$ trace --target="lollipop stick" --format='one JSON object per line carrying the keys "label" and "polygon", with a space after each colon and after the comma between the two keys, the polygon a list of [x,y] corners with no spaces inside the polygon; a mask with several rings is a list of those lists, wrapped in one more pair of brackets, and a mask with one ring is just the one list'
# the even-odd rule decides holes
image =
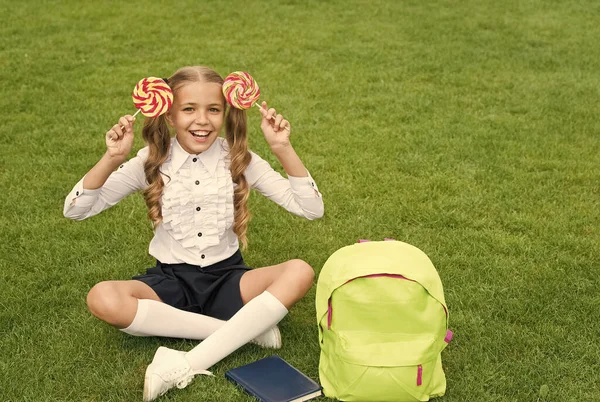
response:
{"label": "lollipop stick", "polygon": [[[263,111],[267,112],[264,108],[257,103],[254,103],[254,105],[258,107],[261,111]],[[289,125],[288,127],[287,125],[283,128],[289,131],[290,130]],[[271,119],[275,120],[275,116],[272,116]]]}

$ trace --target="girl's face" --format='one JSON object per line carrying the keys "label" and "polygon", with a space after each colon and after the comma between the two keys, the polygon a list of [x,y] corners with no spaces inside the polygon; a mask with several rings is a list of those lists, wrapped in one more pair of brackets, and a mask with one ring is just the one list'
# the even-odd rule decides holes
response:
{"label": "girl's face", "polygon": [[166,117],[169,123],[176,130],[176,138],[184,150],[190,154],[198,154],[207,150],[216,140],[223,124],[225,108],[221,85],[217,83],[199,82],[189,82],[178,88],[174,95],[174,102]]}

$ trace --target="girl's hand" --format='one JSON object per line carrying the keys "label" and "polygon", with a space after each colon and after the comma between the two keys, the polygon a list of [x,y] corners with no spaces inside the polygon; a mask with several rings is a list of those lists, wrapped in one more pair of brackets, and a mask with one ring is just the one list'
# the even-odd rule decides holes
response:
{"label": "girl's hand", "polygon": [[106,134],[106,140],[107,152],[110,157],[119,159],[125,161],[132,148],[134,139],[133,126],[135,119],[132,115],[125,115],[119,119],[119,122],[112,127]]}
{"label": "girl's hand", "polygon": [[267,109],[267,103],[263,101],[261,105],[262,107],[260,110],[262,115],[261,128],[264,134],[266,140],[272,149],[277,149],[286,147],[290,145],[289,136],[290,138],[291,129],[289,121],[285,120],[281,114],[277,114],[275,108]]}

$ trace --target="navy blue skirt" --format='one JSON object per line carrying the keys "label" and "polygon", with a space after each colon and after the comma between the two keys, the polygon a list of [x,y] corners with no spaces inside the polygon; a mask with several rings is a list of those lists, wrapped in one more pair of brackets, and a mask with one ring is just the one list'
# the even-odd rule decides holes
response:
{"label": "navy blue skirt", "polygon": [[201,267],[188,264],[165,264],[158,261],[155,267],[147,269],[146,274],[135,276],[131,279],[142,281],[152,288],[163,302],[179,309],[206,315],[223,320],[229,320],[243,305],[239,285],[242,275],[252,268],[245,265],[240,251],[239,250],[230,257],[222,261],[209,266]]}

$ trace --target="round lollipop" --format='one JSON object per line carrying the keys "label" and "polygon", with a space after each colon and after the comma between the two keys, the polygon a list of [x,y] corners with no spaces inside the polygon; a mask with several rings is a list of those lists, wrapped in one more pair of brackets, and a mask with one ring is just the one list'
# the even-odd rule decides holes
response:
{"label": "round lollipop", "polygon": [[[260,95],[260,90],[258,85],[251,75],[245,72],[233,72],[226,77],[223,84],[223,93],[227,101],[230,105],[239,109],[249,109],[256,103]],[[261,107],[257,104],[259,108]]]}
{"label": "round lollipop", "polygon": [[145,116],[155,118],[167,112],[170,108],[173,102],[173,94],[171,89],[162,78],[148,77],[139,81],[133,90],[132,97],[135,107],[139,109],[134,115],[134,117],[140,112]]}

